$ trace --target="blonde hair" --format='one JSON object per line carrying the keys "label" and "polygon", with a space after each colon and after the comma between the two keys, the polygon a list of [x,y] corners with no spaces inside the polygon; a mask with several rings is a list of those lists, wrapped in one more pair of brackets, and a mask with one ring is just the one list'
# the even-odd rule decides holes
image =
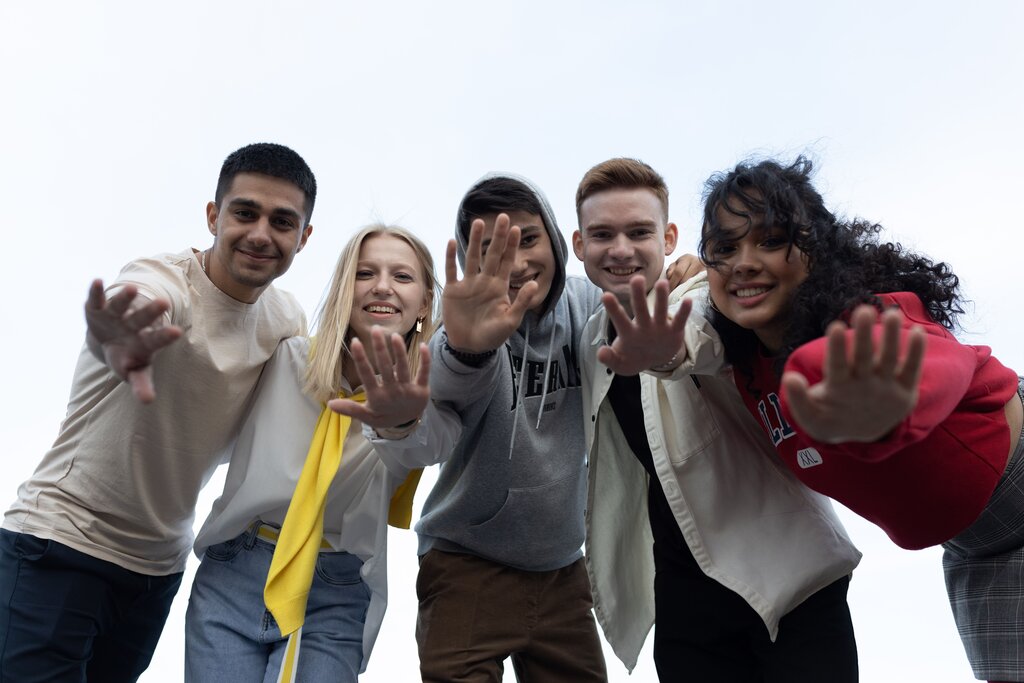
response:
{"label": "blonde hair", "polygon": [[321,402],[337,396],[341,388],[344,371],[351,359],[347,345],[357,266],[362,245],[368,238],[384,235],[400,239],[409,245],[418,259],[424,280],[427,309],[420,332],[413,327],[405,336],[410,370],[415,374],[420,364],[419,344],[429,340],[438,326],[434,305],[439,299],[439,287],[430,253],[422,241],[405,228],[377,223],[366,226],[350,239],[341,252],[328,290],[318,309],[314,320],[315,332],[306,373],[304,390],[308,395]]}

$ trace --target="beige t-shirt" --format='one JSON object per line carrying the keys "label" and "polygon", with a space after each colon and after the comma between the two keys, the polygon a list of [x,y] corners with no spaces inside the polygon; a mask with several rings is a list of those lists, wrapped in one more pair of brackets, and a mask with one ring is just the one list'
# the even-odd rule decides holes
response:
{"label": "beige t-shirt", "polygon": [[84,553],[148,575],[165,575],[183,570],[192,541],[192,526],[198,493],[219,463],[218,456],[235,436],[264,365],[282,339],[305,333],[305,317],[295,298],[270,286],[253,305],[239,302],[224,294],[207,278],[192,250],[132,261],[122,271],[111,291],[132,283],[144,297],[170,300],[169,322],[182,328],[183,336],[156,356],[152,372],[157,399],[149,405],[140,404],[123,381],[119,380],[84,345],[75,372],[67,414],[55,442],[30,479],[20,486],[17,500],[6,513],[2,528],[60,542]]}

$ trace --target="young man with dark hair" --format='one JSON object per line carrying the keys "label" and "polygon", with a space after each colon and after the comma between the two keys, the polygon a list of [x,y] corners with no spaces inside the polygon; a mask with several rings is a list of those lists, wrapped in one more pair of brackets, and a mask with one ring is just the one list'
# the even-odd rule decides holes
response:
{"label": "young man with dark hair", "polygon": [[149,664],[191,548],[194,510],[199,490],[216,468],[219,454],[232,439],[264,365],[281,340],[305,332],[305,317],[294,297],[271,286],[309,239],[316,188],[314,176],[300,156],[285,146],[260,143],[233,152],[224,163],[214,201],[206,205],[208,227],[214,238],[212,247],[131,261],[107,290],[94,281],[86,304],[87,338],[75,371],[67,415],[54,444],[34,473],[22,486],[0,529],[0,679],[22,682],[134,681]]}
{"label": "young man with dark hair", "polygon": [[[584,328],[581,357],[586,445],[591,464],[587,522],[587,556],[597,618],[616,654],[632,670],[652,624],[656,624],[654,658],[661,681],[804,683],[857,681],[857,654],[846,596],[849,575],[861,558],[826,499],[798,483],[774,454],[759,425],[749,415],[723,362],[721,345],[710,340],[709,325],[697,314],[687,317],[706,300],[706,276],[702,271],[669,294],[668,282],[662,279],[664,260],[675,248],[678,228],[668,220],[668,189],[662,177],[641,161],[619,158],[600,163],[585,174],[575,198],[579,225],[572,244],[591,281],[604,290],[605,309],[592,316]],[[700,349],[696,357],[688,357],[685,348]]]}
{"label": "young man with dark hair", "polygon": [[[455,240],[449,242],[443,303],[444,328],[432,341],[431,393],[434,399],[454,409],[463,424],[460,438],[424,505],[420,523],[417,640],[423,681],[501,681],[504,660],[510,656],[519,681],[606,681],[604,659],[591,608],[591,592],[582,555],[586,485],[578,356],[581,327],[598,305],[599,292],[584,279],[566,276],[567,247],[544,195],[526,179],[508,175],[491,175],[472,186],[459,207]],[[465,277],[456,279],[456,252]]]}

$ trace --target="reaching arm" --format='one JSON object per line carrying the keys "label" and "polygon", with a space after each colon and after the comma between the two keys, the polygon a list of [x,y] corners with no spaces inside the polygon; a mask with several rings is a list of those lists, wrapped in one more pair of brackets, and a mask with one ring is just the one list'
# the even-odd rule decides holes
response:
{"label": "reaching arm", "polygon": [[413,430],[430,400],[428,380],[430,371],[430,355],[426,344],[420,344],[421,362],[415,377],[411,376],[404,340],[399,334],[393,333],[388,340],[383,330],[376,326],[371,329],[373,359],[371,359],[359,339],[353,339],[350,346],[355,367],[366,394],[366,402],[362,403],[347,399],[332,399],[327,405],[336,412],[357,419],[373,428],[384,438],[402,438]]}
{"label": "reaching arm", "polygon": [[632,320],[613,294],[605,293],[602,298],[610,321],[615,327],[617,335],[612,344],[598,349],[597,356],[598,360],[619,375],[635,375],[645,370],[669,372],[686,360],[685,337],[685,327],[692,305],[692,300],[684,299],[673,316],[668,313],[669,282],[661,279],[655,285],[655,299],[653,313],[648,310],[643,276],[636,276],[630,282],[630,297],[634,316]]}
{"label": "reaching arm", "polygon": [[136,398],[144,404],[155,400],[155,390],[152,380],[152,364],[156,354],[181,336],[181,329],[173,325],[163,325],[161,319],[171,305],[165,300],[144,301],[133,285],[127,285],[108,300],[105,296],[102,281],[97,279],[91,285],[85,307],[87,330],[87,344],[94,354],[104,362],[116,376],[129,383]]}
{"label": "reaching arm", "polygon": [[802,372],[791,370],[785,372],[782,379],[783,398],[794,420],[808,436],[820,442],[832,444],[848,442],[870,443],[885,438],[904,422],[918,403],[926,346],[926,336],[923,327],[914,325],[903,335],[903,313],[893,308],[882,315],[879,331],[877,311],[871,306],[859,306],[851,316],[852,333],[841,321],[832,322],[826,330],[824,356],[821,366],[821,380],[812,384]]}

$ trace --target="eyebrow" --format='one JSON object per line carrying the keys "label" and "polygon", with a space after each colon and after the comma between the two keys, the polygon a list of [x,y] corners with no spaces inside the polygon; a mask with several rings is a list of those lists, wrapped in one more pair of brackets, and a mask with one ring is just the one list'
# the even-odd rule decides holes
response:
{"label": "eyebrow", "polygon": [[[649,221],[643,220],[645,221],[635,221],[625,224],[626,229],[642,227],[653,228],[657,228],[657,222],[653,220]],[[601,230],[612,229],[618,226],[605,223],[596,223],[587,226],[584,230],[588,232],[596,230]]]}

